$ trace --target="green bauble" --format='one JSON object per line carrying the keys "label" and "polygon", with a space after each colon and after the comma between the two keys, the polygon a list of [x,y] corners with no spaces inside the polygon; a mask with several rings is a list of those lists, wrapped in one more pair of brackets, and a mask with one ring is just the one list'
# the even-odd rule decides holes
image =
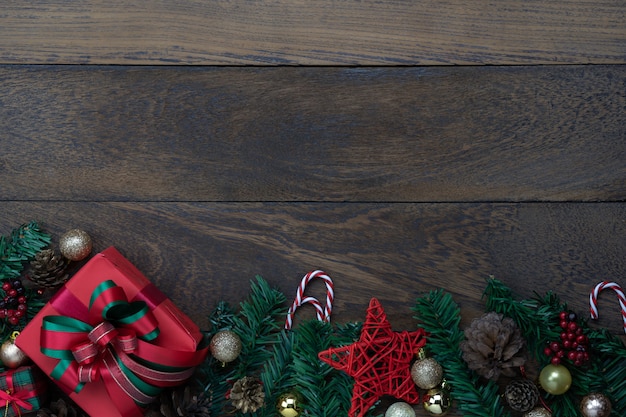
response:
{"label": "green bauble", "polygon": [[571,373],[569,371],[565,366],[559,365],[547,364],[542,370],[539,377],[539,381],[542,388],[547,392],[554,395],[561,395],[568,391],[571,385],[572,381]]}

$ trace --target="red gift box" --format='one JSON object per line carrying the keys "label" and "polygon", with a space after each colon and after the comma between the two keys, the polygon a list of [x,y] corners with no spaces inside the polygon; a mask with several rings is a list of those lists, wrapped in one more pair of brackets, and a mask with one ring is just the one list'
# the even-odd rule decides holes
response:
{"label": "red gift box", "polygon": [[205,359],[207,347],[200,347],[203,337],[198,327],[166,297],[133,265],[112,246],[93,257],[67,282],[31,321],[14,342],[82,408],[92,417],[127,417],[143,415],[143,406],[149,403],[163,387],[181,384],[193,374],[193,368]]}

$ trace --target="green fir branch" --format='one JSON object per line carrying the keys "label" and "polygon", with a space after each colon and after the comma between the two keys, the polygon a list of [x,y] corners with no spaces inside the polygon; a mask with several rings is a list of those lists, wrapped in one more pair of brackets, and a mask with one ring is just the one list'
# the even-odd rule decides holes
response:
{"label": "green fir branch", "polygon": [[271,357],[271,351],[267,348],[276,343],[277,337],[276,333],[281,330],[287,311],[285,304],[286,298],[283,293],[271,287],[261,276],[256,276],[256,282],[252,282],[249,298],[240,304],[240,315],[234,319],[233,331],[238,334],[242,342],[242,350],[239,357],[235,377],[238,379],[250,374],[251,370],[258,372]]}
{"label": "green fir branch", "polygon": [[278,339],[272,352],[272,357],[265,365],[260,377],[264,387],[265,393],[265,407],[257,413],[259,416],[268,417],[274,417],[276,414],[276,406],[279,396],[286,392],[290,392],[292,388],[291,384],[293,373],[291,367],[292,361],[292,353],[294,349],[295,341],[295,333],[288,331],[281,331],[278,335]]}
{"label": "green fir branch", "polygon": [[501,404],[498,385],[493,381],[484,382],[476,373],[470,370],[463,359],[459,346],[465,337],[459,327],[460,321],[460,310],[451,295],[440,289],[432,291],[418,299],[413,310],[417,314],[413,317],[419,321],[423,329],[429,334],[426,348],[443,367],[445,378],[452,387],[452,396],[456,401],[456,406],[465,416],[478,417],[503,417],[509,415]]}
{"label": "green fir branch", "polygon": [[49,235],[41,231],[38,224],[33,221],[13,230],[9,237],[0,236],[0,280],[18,278],[23,270],[25,263],[33,259],[37,253],[49,245],[51,238]]}

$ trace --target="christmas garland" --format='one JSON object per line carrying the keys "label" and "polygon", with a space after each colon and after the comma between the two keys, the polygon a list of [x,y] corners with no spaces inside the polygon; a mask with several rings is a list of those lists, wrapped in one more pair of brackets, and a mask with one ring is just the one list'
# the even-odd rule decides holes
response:
{"label": "christmas garland", "polygon": [[[324,275],[328,291],[325,309],[315,298],[303,296],[305,282],[320,275],[306,275],[293,305],[287,309],[286,296],[258,275],[252,282],[248,298],[235,309],[223,300],[208,316],[212,327],[204,333],[212,351],[186,385],[164,391],[146,412],[148,416],[312,416],[406,417],[416,415],[415,408],[401,400],[419,401],[427,414],[442,415],[454,407],[464,416],[525,417],[626,416],[626,347],[620,338],[603,329],[594,328],[550,291],[525,300],[518,300],[507,286],[491,276],[487,279],[484,293],[485,313],[465,329],[461,329],[461,311],[451,295],[443,289],[436,289],[418,297],[413,308],[417,331],[392,332],[381,305],[373,298],[363,323],[330,324],[330,306],[333,296],[330,278]],[[0,352],[4,365],[12,369],[15,356],[11,337],[22,329],[45,303],[47,296],[70,277],[69,266],[86,258],[91,250],[91,240],[84,232],[73,230],[61,238],[61,254],[50,246],[51,238],[32,221],[0,239],[0,318],[3,346]],[[59,390],[42,408],[40,416],[59,415],[76,406]],[[318,318],[291,323],[295,310],[304,303],[314,304]],[[591,296],[592,310],[599,291],[608,288],[616,290],[624,310],[623,292],[615,283],[602,283]],[[385,395],[390,395],[401,401],[388,406]]]}

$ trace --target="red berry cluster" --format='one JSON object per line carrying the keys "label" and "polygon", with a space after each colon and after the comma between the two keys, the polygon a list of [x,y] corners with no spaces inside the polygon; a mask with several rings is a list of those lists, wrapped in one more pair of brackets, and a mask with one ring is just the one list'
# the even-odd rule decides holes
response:
{"label": "red berry cluster", "polygon": [[4,298],[0,300],[0,319],[6,319],[8,323],[15,326],[19,323],[20,319],[26,315],[27,309],[27,299],[25,293],[25,289],[20,279],[15,279],[15,280],[3,282],[2,289],[5,294]]}
{"label": "red berry cluster", "polygon": [[583,334],[583,330],[576,321],[577,317],[575,313],[563,311],[559,314],[560,326],[563,330],[560,335],[560,342],[553,341],[544,349],[544,353],[551,358],[552,364],[557,365],[561,363],[562,359],[567,358],[576,366],[581,366],[589,360],[589,355],[588,348],[589,340],[587,336]]}

